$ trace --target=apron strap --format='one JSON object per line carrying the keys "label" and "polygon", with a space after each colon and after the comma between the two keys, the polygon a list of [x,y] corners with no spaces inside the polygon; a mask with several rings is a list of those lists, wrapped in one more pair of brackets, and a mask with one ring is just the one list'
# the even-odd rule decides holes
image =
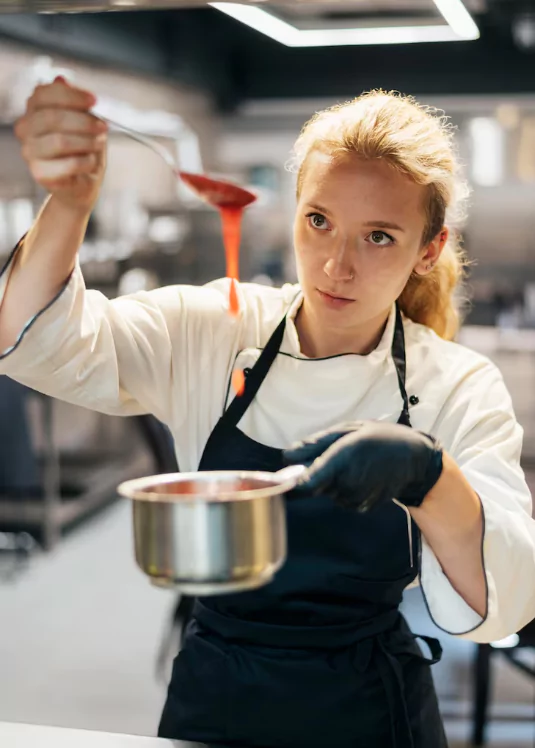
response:
{"label": "apron strap", "polygon": [[389,652],[382,640],[377,638],[377,654],[375,660],[385,693],[388,705],[392,744],[393,748],[414,748],[414,744],[405,697],[403,671],[398,659]]}
{"label": "apron strap", "polygon": [[252,402],[269,371],[271,366],[276,358],[283,340],[286,326],[286,314],[272,335],[254,366],[249,373],[245,380],[245,387],[242,395],[234,398],[220,420],[220,424],[226,427],[235,427],[239,422]]}
{"label": "apron strap", "polygon": [[[402,667],[394,652],[390,652],[383,637],[379,635],[376,640],[377,644],[376,655],[374,659],[382,682],[388,705],[393,748],[414,748],[414,745],[405,695],[405,687]],[[407,652],[411,657],[429,665],[436,664],[442,657],[442,648],[438,640],[430,637],[415,635],[414,638],[419,638],[426,642],[431,652],[431,659],[413,652]]]}
{"label": "apron strap", "polygon": [[[230,427],[237,425],[254,399],[278,354],[284,337],[287,315],[285,315],[271,336],[257,361],[246,378],[244,393],[239,397],[235,397],[221,418],[221,424]],[[410,427],[409,402],[405,386],[406,380],[406,355],[404,330],[400,306],[396,303],[396,319],[391,352],[398,380],[398,385],[403,403],[403,407],[397,423]]]}
{"label": "apron strap", "polygon": [[409,402],[406,390],[406,356],[404,331],[401,311],[398,303],[396,301],[396,317],[392,348],[392,356],[397,375],[399,389],[403,402],[403,408],[398,420],[398,424],[405,425],[411,427],[409,411]]}
{"label": "apron strap", "polygon": [[415,639],[420,639],[426,643],[429,648],[431,654],[431,658],[427,658],[423,655],[418,658],[430,665],[436,664],[442,659],[443,649],[440,643],[436,638],[420,635],[414,635]]}

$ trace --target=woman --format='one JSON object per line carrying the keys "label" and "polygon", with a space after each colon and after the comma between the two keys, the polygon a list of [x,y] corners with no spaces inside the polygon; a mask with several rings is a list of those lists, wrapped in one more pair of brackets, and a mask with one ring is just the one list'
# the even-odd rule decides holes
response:
{"label": "woman", "polygon": [[[34,178],[52,195],[2,274],[0,322],[0,371],[47,393],[107,413],[127,415],[151,412],[171,427],[181,469],[278,469],[287,461],[312,465],[294,499],[288,499],[289,559],[274,581],[258,591],[197,600],[182,651],[176,659],[159,735],[234,746],[335,746],[339,748],[439,748],[446,744],[428,665],[398,610],[404,589],[419,577],[433,620],[446,631],[481,642],[501,639],[535,617],[535,535],[530,496],[519,463],[521,436],[501,374],[488,360],[449,341],[459,326],[454,296],[462,271],[462,258],[453,225],[466,195],[446,122],[407,98],[375,92],[318,115],[304,128],[297,142],[298,200],[295,221],[295,251],[300,285],[277,289],[241,284],[239,318],[227,315],[228,281],[220,280],[201,288],[175,286],[110,301],[86,289],[75,258],[104,174],[106,131],[90,113],[94,97],[59,81],[36,90],[15,130]],[[234,368],[248,371],[245,395],[231,399],[228,384]],[[430,641],[432,662],[440,657],[438,643]]]}

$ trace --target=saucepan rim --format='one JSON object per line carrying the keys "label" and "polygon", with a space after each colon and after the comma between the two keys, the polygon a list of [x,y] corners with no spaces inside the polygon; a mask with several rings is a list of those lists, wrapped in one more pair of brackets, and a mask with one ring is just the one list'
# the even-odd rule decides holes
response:
{"label": "saucepan rim", "polygon": [[[301,465],[293,465],[277,472],[257,471],[205,471],[178,473],[158,474],[130,480],[123,482],[117,488],[119,495],[132,500],[156,503],[166,503],[179,505],[186,504],[217,504],[266,498],[282,495],[294,488],[306,468]],[[221,491],[216,494],[190,493],[162,493],[157,490],[149,490],[175,482],[201,481],[208,485],[219,480],[230,479],[231,475],[236,480],[257,480],[266,482],[265,486],[241,491],[237,490]]]}

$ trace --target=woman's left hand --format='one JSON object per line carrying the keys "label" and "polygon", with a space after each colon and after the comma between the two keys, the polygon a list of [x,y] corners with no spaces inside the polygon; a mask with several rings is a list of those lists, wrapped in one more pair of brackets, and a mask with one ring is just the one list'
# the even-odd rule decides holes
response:
{"label": "woman's left hand", "polygon": [[285,451],[284,456],[286,464],[304,464],[309,468],[296,489],[299,493],[307,492],[326,495],[342,506],[367,511],[383,501],[394,498],[408,506],[417,507],[437,482],[442,472],[442,449],[433,437],[403,425],[372,421],[363,421],[340,425],[319,433]]}

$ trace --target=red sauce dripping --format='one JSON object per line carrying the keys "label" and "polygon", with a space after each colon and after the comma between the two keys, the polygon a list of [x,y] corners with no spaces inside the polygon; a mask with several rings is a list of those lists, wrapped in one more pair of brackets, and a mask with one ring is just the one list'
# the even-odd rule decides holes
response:
{"label": "red sauce dripping", "polygon": [[[241,234],[241,227],[244,208],[256,200],[256,195],[238,186],[231,183],[214,180],[206,176],[177,171],[177,175],[203,200],[219,210],[222,220],[223,236],[226,258],[226,276],[231,279],[229,293],[229,314],[237,316],[239,312],[239,302],[236,283],[239,277],[239,253]],[[236,370],[232,376],[232,385],[237,395],[242,395],[245,387],[245,376],[243,371]]]}
{"label": "red sauce dripping", "polygon": [[[239,253],[241,234],[241,226],[243,214],[243,207],[222,206],[219,208],[222,221],[223,237],[226,259],[226,276],[231,278],[229,294],[229,314],[236,317],[239,312],[239,302],[236,285],[239,275]],[[243,394],[245,387],[245,376],[243,370],[235,370],[232,375],[232,386],[238,398]]]}
{"label": "red sauce dripping", "polygon": [[237,396],[241,396],[245,389],[245,375],[243,370],[234,370],[232,376],[232,386]]}
{"label": "red sauce dripping", "polygon": [[239,277],[239,253],[241,234],[241,225],[243,213],[243,207],[223,206],[220,208],[223,230],[223,240],[225,248],[226,260],[226,275],[231,279],[229,297],[229,313],[235,317],[239,312],[239,302],[237,293],[236,282]]}

